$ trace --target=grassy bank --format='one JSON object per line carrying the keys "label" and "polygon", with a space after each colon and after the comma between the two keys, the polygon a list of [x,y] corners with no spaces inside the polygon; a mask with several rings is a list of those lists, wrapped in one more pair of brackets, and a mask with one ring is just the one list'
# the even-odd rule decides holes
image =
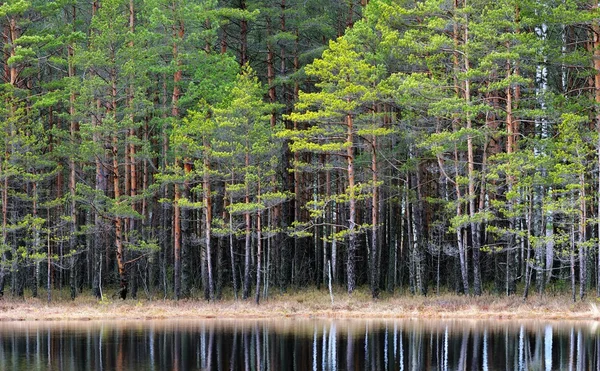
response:
{"label": "grassy bank", "polygon": [[0,300],[0,321],[73,320],[126,319],[175,319],[210,318],[412,318],[426,318],[487,319],[491,318],[512,319],[559,319],[600,320],[600,301],[593,296],[589,296],[586,300],[573,303],[568,295],[533,296],[524,301],[518,296],[507,297],[503,296],[485,295],[478,297],[460,296],[449,294],[428,297],[399,295],[387,295],[376,301],[370,299],[367,292],[361,291],[356,292],[350,297],[342,292],[337,292],[333,305],[327,291],[304,290],[296,293],[274,295],[257,306],[253,301],[238,301],[227,299],[214,303],[198,300],[182,300],[178,301],[166,300],[129,299],[124,301],[118,299],[99,301],[89,296],[83,295],[72,301],[68,299],[58,299],[48,305],[42,298],[11,299],[6,297]]}

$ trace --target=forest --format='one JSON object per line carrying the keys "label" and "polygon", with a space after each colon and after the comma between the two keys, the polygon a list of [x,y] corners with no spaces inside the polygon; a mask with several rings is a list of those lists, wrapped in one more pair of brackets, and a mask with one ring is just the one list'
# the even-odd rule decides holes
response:
{"label": "forest", "polygon": [[3,43],[0,95],[0,295],[37,297],[67,290],[72,298],[89,291],[99,299],[112,296],[133,297],[264,300],[271,294],[305,288],[354,290],[365,287],[375,299],[383,292],[401,295],[434,295],[442,291],[468,295],[487,293],[526,296],[556,290],[569,294],[573,301],[600,294],[600,18],[597,2],[577,0],[343,0],[10,0],[0,2],[0,27]]}

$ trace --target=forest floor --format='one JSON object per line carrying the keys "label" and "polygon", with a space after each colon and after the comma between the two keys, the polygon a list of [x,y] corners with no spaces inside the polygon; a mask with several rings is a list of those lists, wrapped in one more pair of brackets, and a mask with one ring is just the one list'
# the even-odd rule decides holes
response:
{"label": "forest floor", "polygon": [[600,300],[591,293],[585,300],[574,303],[568,294],[531,295],[525,302],[521,296],[511,296],[483,295],[479,297],[463,296],[452,294],[431,295],[427,297],[384,293],[379,300],[372,300],[366,290],[360,290],[349,296],[341,291],[335,294],[333,305],[328,292],[308,289],[293,293],[273,295],[257,306],[252,299],[247,301],[228,299],[212,302],[194,299],[179,300],[113,299],[99,301],[89,295],[82,295],[74,300],[59,297],[49,304],[42,298],[15,299],[8,297],[0,298],[0,321],[79,320],[104,320],[230,318],[327,318],[348,319],[353,318],[376,319],[411,318],[468,319],[549,319],[600,320]]}

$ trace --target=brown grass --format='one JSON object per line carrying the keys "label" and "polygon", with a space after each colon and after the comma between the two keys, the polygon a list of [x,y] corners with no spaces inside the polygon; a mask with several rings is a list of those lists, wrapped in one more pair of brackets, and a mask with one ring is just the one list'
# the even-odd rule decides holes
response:
{"label": "brown grass", "polygon": [[479,319],[559,319],[600,320],[600,301],[594,297],[573,303],[568,295],[544,296],[532,296],[525,301],[519,296],[510,297],[489,295],[474,297],[451,294],[428,296],[384,295],[381,299],[372,300],[366,290],[360,290],[349,296],[342,292],[336,292],[333,306],[327,291],[310,290],[274,295],[257,306],[253,301],[237,301],[229,299],[211,303],[200,300],[138,300],[130,299],[123,301],[118,299],[98,301],[88,295],[81,296],[74,300],[60,299],[49,304],[42,299],[31,298],[21,299],[0,299],[0,321],[75,320],[122,319],[126,320],[141,319],[247,318],[350,318],[381,319],[404,318]]}

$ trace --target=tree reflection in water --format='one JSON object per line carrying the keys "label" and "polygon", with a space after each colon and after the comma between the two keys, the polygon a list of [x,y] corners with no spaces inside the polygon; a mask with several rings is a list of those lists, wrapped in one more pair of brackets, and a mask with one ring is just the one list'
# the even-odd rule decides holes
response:
{"label": "tree reflection in water", "polygon": [[235,370],[263,371],[282,370],[444,370],[587,370],[600,368],[600,342],[596,322],[560,323],[556,322],[391,320],[385,321],[340,320],[241,320],[165,321],[61,323],[0,323],[0,369],[5,370]]}

